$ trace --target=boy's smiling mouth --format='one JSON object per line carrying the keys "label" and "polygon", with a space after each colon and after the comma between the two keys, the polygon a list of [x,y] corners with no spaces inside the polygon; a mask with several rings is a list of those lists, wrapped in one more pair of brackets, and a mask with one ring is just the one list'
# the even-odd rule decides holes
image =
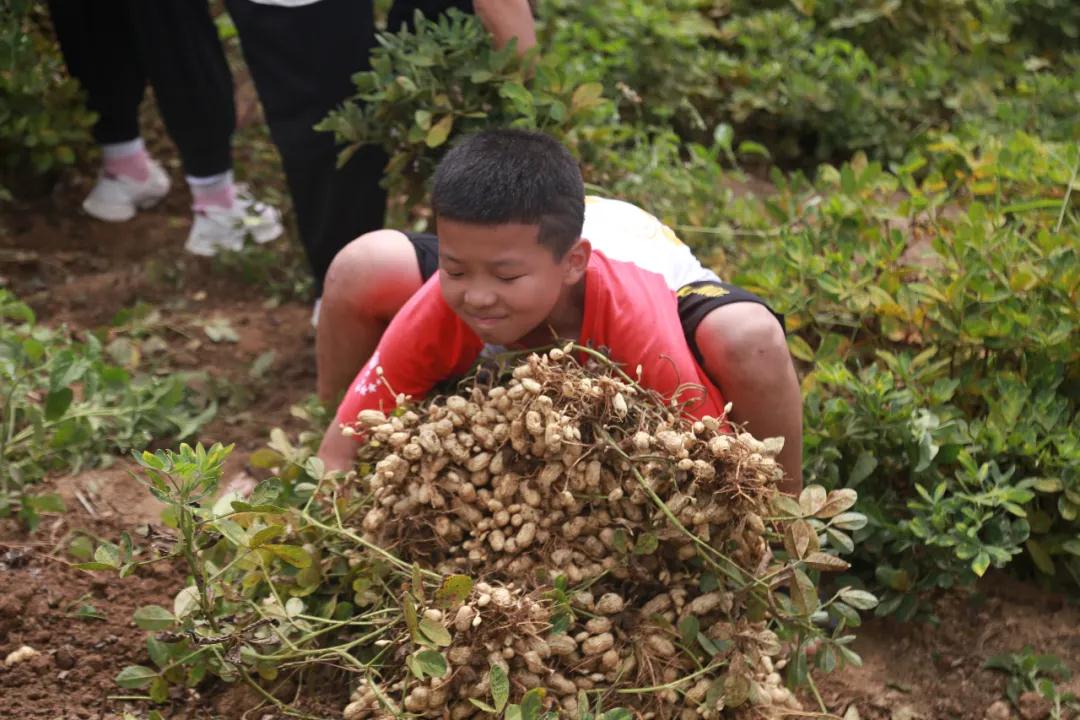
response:
{"label": "boy's smiling mouth", "polygon": [[479,327],[485,328],[489,328],[493,327],[507,318],[504,316],[482,315],[469,314],[470,321]]}

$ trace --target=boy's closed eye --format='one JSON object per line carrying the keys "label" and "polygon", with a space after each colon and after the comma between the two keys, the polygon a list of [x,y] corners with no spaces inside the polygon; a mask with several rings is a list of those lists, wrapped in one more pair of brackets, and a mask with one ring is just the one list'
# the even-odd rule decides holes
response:
{"label": "boy's closed eye", "polygon": [[[525,276],[525,273],[497,273],[493,276],[501,282],[508,283],[515,281]],[[459,278],[464,277],[465,272],[460,270],[453,270],[445,268],[441,269],[449,278]]]}

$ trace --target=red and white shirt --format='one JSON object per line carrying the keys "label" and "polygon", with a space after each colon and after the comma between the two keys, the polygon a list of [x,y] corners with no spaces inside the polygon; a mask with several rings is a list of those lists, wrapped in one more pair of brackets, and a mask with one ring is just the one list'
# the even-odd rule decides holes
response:
{"label": "red and white shirt", "polygon": [[669,288],[676,290],[695,282],[719,282],[720,278],[711,270],[704,267],[672,229],[650,213],[635,205],[624,201],[586,195],[582,237],[590,241],[593,249],[602,252],[610,259],[628,262],[663,276]]}
{"label": "red and white shirt", "polygon": [[[593,252],[586,272],[584,311],[579,344],[604,349],[632,378],[641,366],[640,384],[671,399],[678,390],[678,401],[687,402],[686,411],[694,417],[721,416],[725,402],[720,393],[697,363],[688,347],[678,315],[675,295],[662,275],[642,269],[635,264],[610,259],[601,252]],[[485,343],[445,304],[436,273],[397,313],[380,340],[378,348],[356,377],[338,409],[337,420],[351,425],[363,409],[378,409],[389,413],[396,405],[396,393],[422,399],[440,382],[465,374],[483,352]]]}

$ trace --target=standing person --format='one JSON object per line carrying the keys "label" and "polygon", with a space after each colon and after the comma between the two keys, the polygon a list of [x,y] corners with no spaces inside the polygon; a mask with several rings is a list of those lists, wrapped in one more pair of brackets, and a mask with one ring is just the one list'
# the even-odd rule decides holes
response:
{"label": "standing person", "polygon": [[66,66],[87,92],[89,108],[99,115],[92,132],[102,149],[103,165],[94,187],[83,202],[83,209],[94,218],[114,222],[125,221],[161,200],[170,190],[170,180],[161,166],[146,151],[139,128],[138,111],[149,79],[167,132],[177,145],[192,196],[193,222],[184,248],[193,254],[209,256],[222,249],[239,250],[248,235],[258,242],[268,242],[280,236],[283,229],[277,209],[256,201],[232,179],[231,140],[235,125],[232,80],[207,2],[203,0],[49,0],[50,12]]}
{"label": "standing person", "polygon": [[[370,52],[376,44],[372,0],[226,0],[274,142],[280,153],[297,218],[299,233],[314,277],[316,296],[321,297],[325,275],[335,254],[354,238],[384,226],[386,192],[380,185],[387,156],[376,146],[363,147],[342,168],[337,167],[338,148],[331,134],[313,130],[315,125],[354,94],[353,74],[370,69]],[[533,20],[528,0],[396,0],[388,14],[388,29],[394,32],[411,23],[417,10],[430,18],[452,8],[476,12],[499,48],[515,37],[522,52],[536,44]]]}

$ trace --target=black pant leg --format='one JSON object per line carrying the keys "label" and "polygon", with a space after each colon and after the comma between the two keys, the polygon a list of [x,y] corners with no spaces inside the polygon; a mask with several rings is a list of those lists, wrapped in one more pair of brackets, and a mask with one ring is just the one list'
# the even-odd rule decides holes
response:
{"label": "black pant leg", "polygon": [[206,0],[128,0],[137,34],[147,76],[153,88],[161,116],[170,136],[177,146],[187,174],[195,176],[215,175],[231,169],[231,140],[235,125],[235,112],[231,74]]}
{"label": "black pant leg", "polygon": [[135,30],[127,0],[49,0],[49,10],[64,60],[69,72],[87,92],[87,107],[99,116],[92,131],[99,144],[131,141],[139,136],[138,109],[144,95],[146,81]]}
{"label": "black pant leg", "polygon": [[347,243],[362,233],[383,227],[387,193],[379,186],[386,157],[378,147],[364,147],[341,169],[336,168],[337,150],[332,134],[314,131],[314,125],[353,94],[352,74],[370,68],[369,54],[374,43],[373,10],[371,0],[322,0],[314,4],[290,8],[260,4],[245,0],[227,0],[227,5],[239,34],[244,55],[262,104],[271,135],[281,155],[303,245],[314,276],[317,293],[321,294],[324,276],[334,256]]}

